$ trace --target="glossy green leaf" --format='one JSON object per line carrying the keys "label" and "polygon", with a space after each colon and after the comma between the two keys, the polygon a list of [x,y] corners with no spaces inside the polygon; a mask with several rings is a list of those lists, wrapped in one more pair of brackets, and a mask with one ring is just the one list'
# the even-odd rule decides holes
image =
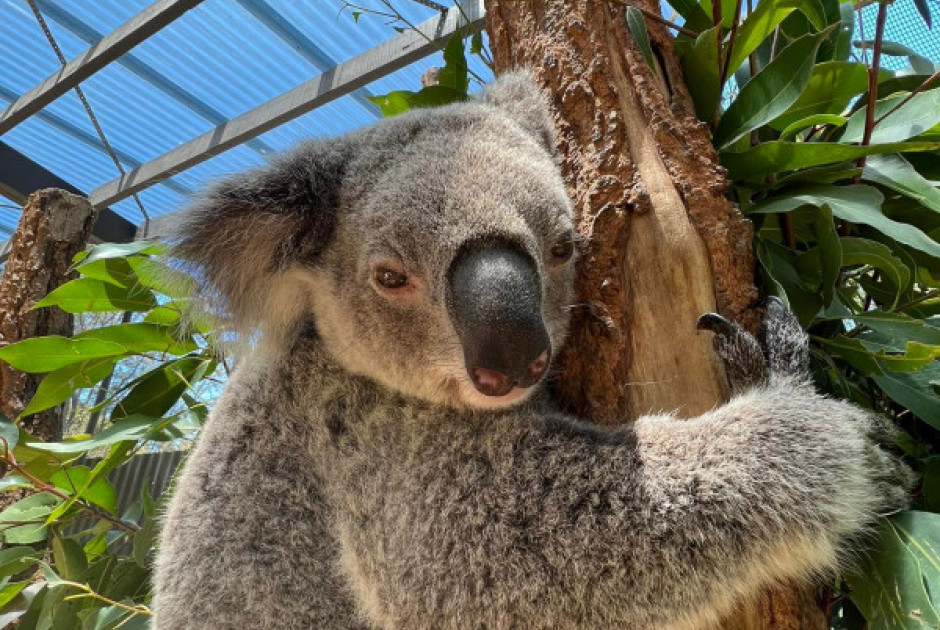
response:
{"label": "glossy green leaf", "polygon": [[821,42],[832,31],[831,27],[822,32],[801,37],[781,51],[773,60],[746,84],[721,118],[714,134],[714,143],[720,148],[726,147],[742,136],[780,116],[797,100],[809,81],[815,61],[815,56]]}
{"label": "glossy green leaf", "polygon": [[864,64],[841,61],[818,63],[812,69],[811,75],[803,91],[795,102],[780,116],[771,122],[771,126],[778,130],[783,129],[798,121],[815,115],[843,113],[852,98],[866,91],[868,84],[868,70]]}
{"label": "glossy green leaf", "polygon": [[764,142],[749,150],[737,152],[725,151],[720,153],[721,164],[728,170],[730,179],[747,179],[774,173],[855,160],[862,156],[891,153],[921,151],[934,151],[940,149],[940,142],[913,142],[880,144],[865,146],[857,146],[826,142],[801,143],[777,141]]}
{"label": "glossy green leaf", "polygon": [[808,287],[795,266],[797,255],[780,244],[768,240],[760,239],[757,244],[756,252],[764,274],[772,281],[773,294],[785,301],[804,327],[808,326],[823,305],[821,297],[815,287]]}
{"label": "glossy green leaf", "polygon": [[63,579],[77,581],[87,568],[88,564],[85,554],[81,546],[76,540],[59,536],[54,536],[52,542],[53,557],[56,571]]}
{"label": "glossy green leaf", "polygon": [[811,3],[800,0],[762,0],[744,20],[739,27],[729,62],[729,67],[732,72],[738,69],[757,48],[794,9],[805,9],[819,31],[825,27],[825,19]]}
{"label": "glossy green leaf", "polygon": [[123,287],[93,278],[79,278],[61,285],[36,304],[34,308],[57,306],[63,310],[70,313],[109,311],[146,311],[156,306],[156,301],[151,291],[137,287]]}
{"label": "glossy green leaf", "polygon": [[786,127],[780,136],[780,140],[792,140],[797,133],[811,127],[822,125],[828,125],[836,127],[841,127],[847,122],[846,118],[837,115],[829,114],[817,114],[797,121]]}
{"label": "glossy green leaf", "polygon": [[125,353],[125,349],[119,344],[99,338],[74,339],[58,336],[48,336],[29,338],[0,348],[0,359],[21,371],[31,373],[41,373],[50,372],[66,366],[96,358],[117,356]]}
{"label": "glossy green leaf", "polygon": [[675,9],[678,14],[682,16],[685,22],[685,26],[695,32],[700,32],[712,26],[712,19],[710,15],[704,11],[701,5],[694,0],[670,0],[669,4]]}
{"label": "glossy green leaf", "polygon": [[[907,57],[911,66],[915,73],[924,74],[931,74],[934,70],[934,66],[933,62],[909,47],[897,42],[884,40],[881,44],[881,52],[886,55],[900,57]],[[873,41],[865,41],[863,42],[852,42],[855,47],[861,49],[873,49],[874,45]]]}
{"label": "glossy green leaf", "polygon": [[99,447],[108,446],[124,440],[134,442],[146,438],[154,426],[161,422],[161,418],[155,418],[135,415],[127,417],[92,436],[86,434],[61,442],[37,442],[29,444],[31,448],[49,453],[60,454],[80,454]]}
{"label": "glossy green leaf", "polygon": [[932,325],[927,321],[911,317],[903,313],[891,313],[876,311],[871,311],[862,314],[854,315],[850,318],[857,323],[864,325],[889,338],[898,340],[900,345],[909,341],[913,341],[929,345],[940,346],[940,327]]}
{"label": "glossy green leaf", "polygon": [[166,245],[157,241],[147,240],[140,240],[127,243],[106,243],[95,246],[84,252],[80,252],[75,258],[74,262],[88,263],[97,260],[111,258],[123,258],[134,254],[149,255],[157,255],[165,253],[167,249]]}
{"label": "glossy green leaf", "polygon": [[[887,115],[907,97],[898,95],[879,100],[875,106],[875,115],[876,125],[873,130],[870,143],[877,144],[900,142],[919,135],[940,124],[940,88],[920,92],[889,115]],[[859,143],[863,138],[867,105],[855,112],[850,118],[840,139],[842,143]]]}
{"label": "glossy green leaf", "polygon": [[835,227],[831,211],[827,206],[822,206],[814,215],[814,231],[816,236],[817,248],[820,254],[822,277],[820,285],[820,291],[824,307],[831,303],[835,287],[842,265],[842,252],[840,239]]}
{"label": "glossy green leaf", "polygon": [[871,548],[871,553],[861,562],[858,570],[849,575],[847,579],[852,591],[852,599],[864,614],[871,630],[925,630],[938,627],[940,619],[928,594],[920,559],[904,541],[898,529],[888,520],[882,520],[879,528],[877,541]]}
{"label": "glossy green leaf", "polygon": [[122,287],[130,287],[138,284],[138,279],[126,258],[104,258],[85,263],[79,264],[76,269],[83,277],[95,279]]}
{"label": "glossy green leaf", "polygon": [[[175,336],[175,329],[169,326],[147,322],[131,322],[91,329],[75,336],[76,340],[96,339],[119,345],[125,353],[169,352],[176,354],[184,354],[196,350],[197,346],[192,339],[179,340]],[[179,312],[172,311],[176,316],[179,320]]]}
{"label": "glossy green leaf", "polygon": [[718,26],[701,32],[694,41],[688,39],[677,41],[676,52],[681,64],[686,85],[692,97],[697,118],[710,124],[716,113],[720,100],[721,92],[719,83],[720,79],[720,70],[718,66],[717,46]]}
{"label": "glossy green leaf", "polygon": [[131,389],[129,393],[115,406],[111,416],[115,420],[134,414],[142,414],[158,418],[171,409],[194,381],[199,380],[214,362],[210,359],[196,358],[185,358],[175,361],[160,369],[149,373]]}
{"label": "glossy green leaf", "polygon": [[651,47],[648,33],[643,15],[639,10],[632,6],[627,8],[626,13],[626,23],[633,39],[651,70],[654,74],[658,74],[658,72]]}
{"label": "glossy green leaf", "polygon": [[462,94],[466,94],[468,83],[468,68],[465,55],[463,39],[459,31],[455,31],[446,44],[443,54],[445,64],[440,70],[438,76],[438,86],[448,87]]}
{"label": "glossy green leaf", "polygon": [[12,548],[0,549],[0,579],[10,577],[23,571],[34,564],[36,560],[43,554],[29,547],[10,547]]}
{"label": "glossy green leaf", "polygon": [[20,416],[27,416],[56,406],[67,400],[75,391],[92,386],[107,377],[111,372],[116,361],[115,357],[103,357],[69,365],[47,374],[40,383],[35,394]]}
{"label": "glossy green leaf", "polygon": [[0,610],[11,601],[27,586],[31,583],[27,580],[16,582],[10,582],[3,584],[0,588]]}
{"label": "glossy green leaf", "polygon": [[788,212],[807,205],[817,206],[828,205],[834,215],[841,219],[870,226],[899,242],[924,252],[932,256],[940,258],[940,244],[912,225],[891,220],[881,212],[882,194],[875,188],[863,185],[843,186],[821,185],[801,188],[776,196],[753,207],[748,213],[775,213]]}
{"label": "glossy green leaf", "polygon": [[117,505],[117,494],[114,488],[108,480],[102,476],[92,480],[92,471],[86,466],[71,466],[61,470],[52,476],[51,481],[54,485],[73,497],[82,499],[99,506],[111,513],[115,513]]}
{"label": "glossy green leaf", "polygon": [[940,382],[940,363],[935,362],[917,371],[909,373],[896,373],[890,372],[873,378],[878,386],[895,402],[904,407],[936,429],[940,430],[940,398],[931,386],[931,382]]}
{"label": "glossy green leaf", "polygon": [[884,374],[883,369],[872,352],[862,344],[860,339],[840,336],[833,338],[815,338],[815,340],[831,354],[840,357],[849,363],[862,374],[870,376]]}
{"label": "glossy green leaf", "polygon": [[920,204],[935,211],[940,213],[940,191],[935,184],[922,177],[902,155],[891,154],[887,155],[873,156],[867,160],[863,175],[863,179],[885,186],[916,200]]}

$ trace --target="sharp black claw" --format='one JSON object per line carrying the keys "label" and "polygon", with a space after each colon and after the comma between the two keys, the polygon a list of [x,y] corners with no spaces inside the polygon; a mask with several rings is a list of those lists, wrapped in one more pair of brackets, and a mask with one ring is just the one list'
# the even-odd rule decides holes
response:
{"label": "sharp black claw", "polygon": [[725,336],[731,336],[735,334],[736,330],[733,324],[728,320],[722,316],[715,313],[705,313],[698,318],[696,326],[697,330],[707,330]]}

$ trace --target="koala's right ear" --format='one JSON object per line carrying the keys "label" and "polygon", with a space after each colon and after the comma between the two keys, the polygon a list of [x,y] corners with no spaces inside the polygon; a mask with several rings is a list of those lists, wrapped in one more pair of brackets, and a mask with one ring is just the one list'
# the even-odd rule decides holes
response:
{"label": "koala's right ear", "polygon": [[223,180],[208,191],[184,214],[175,228],[171,256],[189,262],[205,288],[205,296],[230,322],[237,332],[247,333],[260,327],[284,329],[299,317],[307,302],[295,272],[299,268],[313,265],[332,238],[345,168],[352,151],[348,141],[308,142],[265,167]]}
{"label": "koala's right ear", "polygon": [[493,83],[486,86],[482,93],[483,101],[499,108],[520,126],[532,135],[553,155],[557,155],[556,132],[552,120],[547,96],[538,85],[534,76],[529,70],[515,70],[499,76]]}

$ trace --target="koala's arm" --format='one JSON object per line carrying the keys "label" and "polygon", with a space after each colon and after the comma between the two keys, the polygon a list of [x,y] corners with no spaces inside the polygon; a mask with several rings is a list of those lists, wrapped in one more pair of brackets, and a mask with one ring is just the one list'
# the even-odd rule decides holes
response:
{"label": "koala's arm", "polygon": [[[458,628],[462,617],[490,628],[693,627],[730,611],[736,602],[764,586],[789,578],[802,579],[838,566],[840,545],[871,523],[876,512],[903,507],[908,486],[905,468],[876,445],[877,419],[857,406],[819,396],[805,378],[777,373],[768,384],[750,388],[725,405],[690,421],[664,416],[642,417],[630,428],[606,430],[561,416],[519,421],[508,446],[488,443],[485,463],[469,459],[449,475],[439,462],[428,462],[424,505],[441,505],[430,514],[415,508],[415,521],[399,543],[409,546],[389,591],[372,593],[380,600],[402,603],[385,627]],[[778,366],[793,358],[777,353]]]}

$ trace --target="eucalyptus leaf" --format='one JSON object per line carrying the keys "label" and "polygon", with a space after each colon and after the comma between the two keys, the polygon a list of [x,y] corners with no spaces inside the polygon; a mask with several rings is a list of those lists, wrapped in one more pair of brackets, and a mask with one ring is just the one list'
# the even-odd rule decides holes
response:
{"label": "eucalyptus leaf", "polygon": [[88,564],[85,554],[81,546],[74,539],[58,536],[54,536],[52,542],[53,557],[55,565],[57,571],[64,579],[73,581],[78,580],[87,568]]}
{"label": "eucalyptus leaf", "polygon": [[730,179],[747,179],[770,174],[855,160],[863,156],[892,153],[922,151],[935,151],[940,149],[940,142],[911,142],[880,144],[858,146],[827,142],[800,143],[779,141],[762,142],[750,150],[737,152],[725,151],[720,152],[721,163],[728,170]]}
{"label": "eucalyptus leaf", "polygon": [[931,182],[920,175],[902,155],[894,154],[872,156],[867,161],[862,175],[863,179],[885,186],[916,200],[920,204],[940,214],[940,190]]}
{"label": "eucalyptus leaf", "polygon": [[149,373],[145,378],[138,382],[122,400],[117,403],[112,414],[112,419],[119,419],[134,414],[142,414],[154,417],[161,416],[172,408],[194,381],[199,380],[214,363],[211,359],[192,357],[175,361],[158,370]]}
{"label": "eucalyptus leaf", "polygon": [[30,448],[55,454],[80,454],[99,447],[108,446],[123,441],[135,442],[146,438],[161,419],[157,418],[136,415],[124,418],[92,436],[83,435],[61,442],[35,442],[30,444]]}
{"label": "eucalyptus leaf", "polygon": [[139,240],[128,243],[106,243],[95,246],[84,252],[80,252],[74,259],[75,262],[88,263],[101,259],[116,258],[124,258],[135,254],[148,255],[157,255],[165,253],[168,249],[166,245],[157,241],[149,240]]}
{"label": "eucalyptus leaf", "polygon": [[99,338],[71,339],[59,336],[46,336],[29,338],[0,348],[0,359],[19,370],[28,373],[42,373],[54,371],[63,367],[95,358],[119,356],[125,353],[124,347],[119,344]]}
{"label": "eucalyptus leaf", "polygon": [[[896,95],[877,101],[874,108],[876,125],[872,132],[870,144],[879,144],[900,142],[919,135],[940,124],[940,88],[925,91],[915,95],[902,105],[902,101],[908,96]],[[863,138],[867,106],[855,112],[850,118],[840,139],[841,143],[852,143],[861,142]],[[890,113],[897,105],[899,109]]]}
{"label": "eucalyptus leaf", "polygon": [[847,119],[841,116],[830,114],[817,114],[797,121],[787,126],[780,135],[780,140],[792,140],[797,133],[811,127],[822,125],[830,125],[836,127],[840,127],[846,124]]}
{"label": "eucalyptus leaf", "polygon": [[766,38],[772,34],[777,26],[795,9],[806,10],[819,31],[823,29],[825,18],[816,11],[811,3],[800,0],[761,0],[751,13],[744,19],[739,28],[729,60],[729,67],[732,72],[738,69]]}
{"label": "eucalyptus leaf", "polygon": [[714,119],[720,101],[721,93],[717,51],[719,27],[713,27],[701,32],[694,41],[688,39],[676,41],[676,54],[682,66],[686,86],[692,96],[696,115],[702,121],[709,123]]}
{"label": "eucalyptus leaf", "polygon": [[67,400],[75,391],[92,386],[107,377],[112,371],[117,358],[112,357],[104,357],[84,361],[66,366],[47,374],[40,383],[35,394],[21,414],[21,418],[56,406]]}
{"label": "eucalyptus leaf", "polygon": [[823,31],[801,37],[784,49],[743,87],[737,97],[722,116],[714,133],[714,143],[720,148],[726,147],[742,136],[778,117],[796,102],[809,80],[812,73],[816,54],[820,44],[834,29],[830,27]]}
{"label": "eucalyptus leaf", "polygon": [[73,497],[77,499],[83,499],[100,507],[113,514],[116,510],[117,504],[117,494],[114,488],[108,480],[102,476],[92,480],[92,471],[86,466],[70,466],[62,469],[52,476],[51,481],[54,485]]}
{"label": "eucalyptus leaf", "polygon": [[813,116],[825,114],[842,114],[851,100],[866,91],[868,86],[868,69],[864,64],[844,61],[835,61],[816,64],[804,89],[797,100],[780,116],[770,123],[776,129],[783,129],[798,121]]}
{"label": "eucalyptus leaf", "polygon": [[151,291],[138,287],[122,287],[93,278],[78,278],[59,286],[36,304],[33,308],[56,306],[69,313],[109,311],[146,311],[156,306],[156,301]]}
{"label": "eucalyptus leaf", "polygon": [[940,398],[931,386],[931,381],[940,381],[940,363],[936,362],[915,372],[905,373],[896,373],[890,372],[874,377],[875,382],[892,400],[904,407],[936,429],[940,430]]}
{"label": "eucalyptus leaf", "polygon": [[639,10],[632,6],[627,8],[626,13],[626,23],[633,39],[644,58],[654,75],[659,73],[658,72],[651,47],[648,33],[643,15]]}

